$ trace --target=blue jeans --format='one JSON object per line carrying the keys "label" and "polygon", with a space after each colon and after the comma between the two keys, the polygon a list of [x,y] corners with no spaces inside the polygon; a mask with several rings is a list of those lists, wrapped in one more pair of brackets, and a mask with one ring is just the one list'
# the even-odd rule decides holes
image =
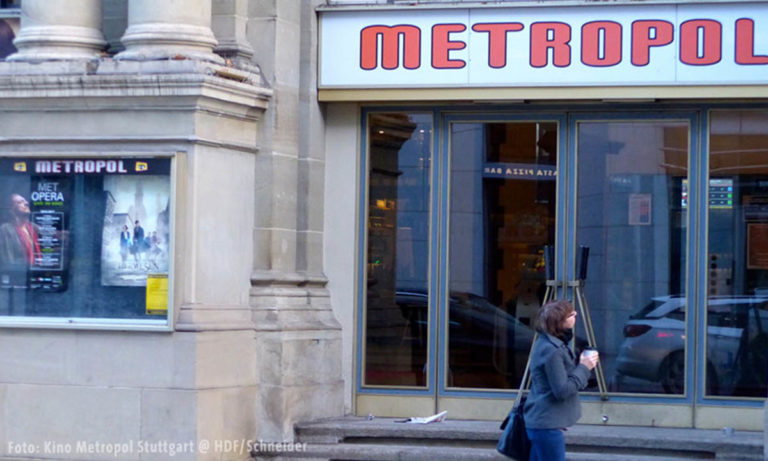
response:
{"label": "blue jeans", "polygon": [[531,442],[531,451],[529,461],[565,461],[565,443],[564,434],[561,429],[533,429],[527,428],[526,431]]}

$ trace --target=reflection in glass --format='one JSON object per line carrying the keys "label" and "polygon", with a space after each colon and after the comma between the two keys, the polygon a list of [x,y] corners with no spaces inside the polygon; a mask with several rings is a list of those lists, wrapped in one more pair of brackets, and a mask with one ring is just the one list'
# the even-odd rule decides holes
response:
{"label": "reflection in glass", "polygon": [[707,290],[708,299],[706,349],[706,395],[766,397],[768,375],[768,113],[752,111],[713,111],[711,120],[709,172]]}
{"label": "reflection in glass", "polygon": [[370,114],[368,122],[369,154],[368,235],[364,385],[426,386],[428,326],[428,309],[429,201],[432,117],[427,114],[389,113]]}
{"label": "reflection in glass", "polygon": [[[611,392],[684,394],[685,390],[685,347],[686,319],[685,277],[686,219],[687,207],[684,186],[687,176],[688,150],[688,125],[683,122],[663,121],[633,122],[586,122],[578,124],[578,176],[576,240],[578,244],[590,247],[588,275],[584,291],[588,300],[602,364]],[[582,325],[577,321],[577,336]]]}
{"label": "reflection in glass", "polygon": [[529,326],[543,296],[545,279],[542,250],[544,245],[554,243],[556,188],[557,124],[526,122],[521,123],[458,123],[451,126],[450,261],[450,280],[447,318],[448,328],[448,365],[445,383],[447,387],[510,389],[519,387],[534,332]]}

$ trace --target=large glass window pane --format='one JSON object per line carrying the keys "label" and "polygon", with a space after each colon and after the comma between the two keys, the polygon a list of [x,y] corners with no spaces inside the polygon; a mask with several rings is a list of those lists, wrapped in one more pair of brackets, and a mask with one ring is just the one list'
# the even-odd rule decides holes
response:
{"label": "large glass window pane", "polygon": [[393,113],[376,113],[370,115],[368,121],[369,156],[368,183],[367,288],[365,326],[365,385],[426,386],[429,322],[428,281],[430,174],[432,122],[431,114]]}
{"label": "large glass window pane", "polygon": [[711,116],[710,139],[708,221],[708,251],[706,363],[707,368],[706,395],[765,397],[768,374],[768,113],[761,111],[714,111]]}
{"label": "large glass window pane", "polygon": [[[685,287],[686,229],[687,198],[686,191],[689,133],[687,123],[671,121],[636,121],[630,122],[581,122],[577,127],[578,145],[577,243],[590,248],[588,270],[584,292],[587,298],[603,368],[612,391],[626,392],[683,394],[685,381],[686,298]],[[577,320],[577,336],[583,324]]]}
{"label": "large glass window pane", "polygon": [[447,318],[448,330],[448,365],[446,383],[447,387],[511,389],[519,386],[533,337],[530,321],[540,304],[545,288],[543,246],[554,243],[556,196],[557,123],[520,122],[516,123],[456,123],[451,126],[450,243],[450,275]]}

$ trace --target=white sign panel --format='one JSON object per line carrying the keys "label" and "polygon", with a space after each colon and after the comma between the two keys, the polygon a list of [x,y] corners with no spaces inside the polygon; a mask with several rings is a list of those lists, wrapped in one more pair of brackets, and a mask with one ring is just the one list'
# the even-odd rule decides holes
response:
{"label": "white sign panel", "polygon": [[575,6],[508,8],[446,9],[439,10],[413,9],[322,12],[320,39],[320,88],[483,87],[530,86],[762,84],[768,83],[768,3],[750,3]]}

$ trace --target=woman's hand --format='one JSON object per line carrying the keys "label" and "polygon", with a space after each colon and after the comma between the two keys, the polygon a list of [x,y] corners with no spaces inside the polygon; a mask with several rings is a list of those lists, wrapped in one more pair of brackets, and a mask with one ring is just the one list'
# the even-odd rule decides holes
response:
{"label": "woman's hand", "polygon": [[584,365],[590,370],[594,369],[598,363],[599,357],[597,353],[589,355],[582,353],[580,357],[580,364]]}

